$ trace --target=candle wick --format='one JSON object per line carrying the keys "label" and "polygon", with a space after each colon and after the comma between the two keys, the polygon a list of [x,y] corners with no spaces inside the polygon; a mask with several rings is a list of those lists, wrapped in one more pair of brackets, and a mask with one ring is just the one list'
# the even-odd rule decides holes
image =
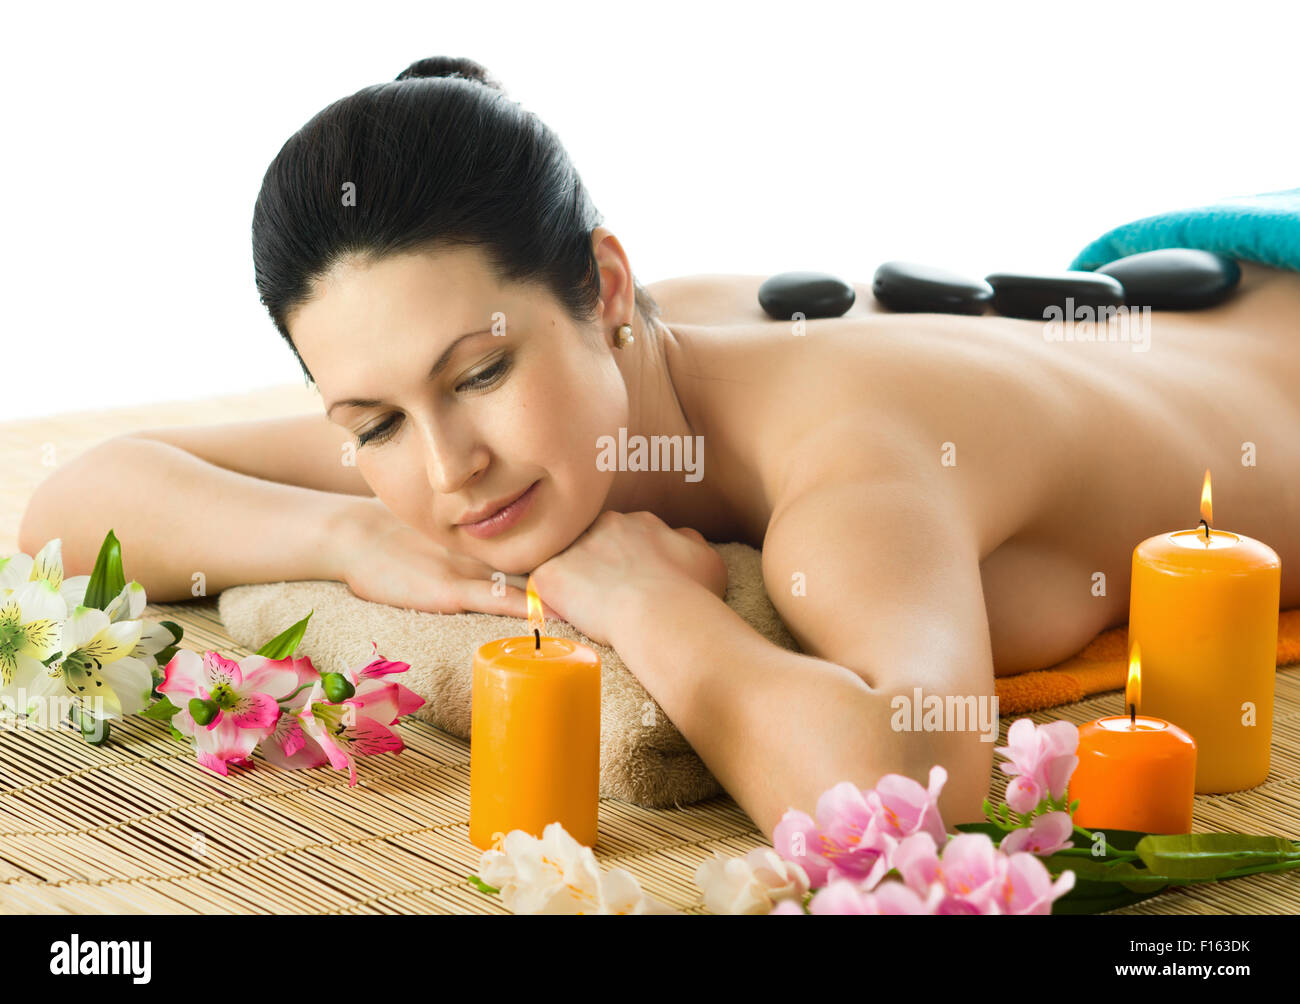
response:
{"label": "candle wick", "polygon": [[1130,712],[1130,717],[1131,727],[1135,727],[1135,704],[1129,704]]}
{"label": "candle wick", "polygon": [[540,628],[534,628],[535,642],[535,650],[540,650]]}
{"label": "candle wick", "polygon": [[1205,528],[1205,534],[1207,541],[1210,539],[1210,527],[1207,521],[1203,518],[1199,521]]}

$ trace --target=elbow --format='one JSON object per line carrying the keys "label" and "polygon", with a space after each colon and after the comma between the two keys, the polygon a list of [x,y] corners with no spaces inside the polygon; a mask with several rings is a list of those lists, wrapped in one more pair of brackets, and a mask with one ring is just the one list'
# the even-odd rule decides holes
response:
{"label": "elbow", "polygon": [[34,532],[30,520],[32,509],[30,502],[23,514],[20,523],[17,540],[19,550],[30,555],[34,554],[32,546]]}
{"label": "elbow", "polygon": [[92,570],[103,536],[93,540],[88,537],[92,520],[88,520],[88,505],[93,511],[94,501],[87,498],[87,485],[97,482],[95,476],[85,474],[85,465],[105,444],[101,444],[85,451],[59,466],[37,485],[28,499],[19,523],[17,539],[19,550],[34,557],[51,539],[61,539],[61,557],[65,576],[87,574]]}
{"label": "elbow", "polygon": [[983,805],[990,788],[994,763],[995,732],[991,741],[987,741],[979,731],[952,732],[933,747],[931,764],[940,764],[947,773],[947,778],[938,800],[938,809],[947,829],[950,833],[956,824],[985,820]]}
{"label": "elbow", "polygon": [[21,517],[17,538],[19,550],[31,556],[35,556],[48,539],[46,535],[47,527],[45,517],[45,506],[42,499],[43,484],[30,497]]}
{"label": "elbow", "polygon": [[[913,779],[928,788],[931,769],[938,764],[947,776],[938,798],[938,809],[949,833],[959,823],[983,821],[983,804],[990,789],[994,765],[994,751],[999,735],[999,720],[994,703],[980,704],[977,712],[966,702],[945,700],[942,714],[937,701],[929,706],[930,715],[918,718],[900,700],[890,702],[889,727],[893,748],[894,771]],[[973,713],[960,713],[964,707]]]}

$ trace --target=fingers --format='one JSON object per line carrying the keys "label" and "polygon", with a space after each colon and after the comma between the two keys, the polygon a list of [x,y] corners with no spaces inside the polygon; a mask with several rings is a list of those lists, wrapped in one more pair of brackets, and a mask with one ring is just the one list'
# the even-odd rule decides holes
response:
{"label": "fingers", "polygon": [[[500,588],[490,581],[478,579],[461,579],[453,586],[451,596],[457,609],[443,612],[477,612],[524,618],[528,617],[527,596],[525,590],[507,584],[504,595],[498,595]],[[544,618],[551,620],[561,619],[558,613],[543,601],[542,605]]]}
{"label": "fingers", "polygon": [[495,571],[491,566],[479,559],[456,551],[447,550],[445,557],[449,566],[453,572],[466,578],[489,579]]}
{"label": "fingers", "polygon": [[523,618],[527,618],[527,601],[525,592],[517,587],[506,585],[504,595],[498,595],[503,591],[491,580],[473,579],[460,579],[453,585],[452,598],[460,609],[453,612],[477,612]]}

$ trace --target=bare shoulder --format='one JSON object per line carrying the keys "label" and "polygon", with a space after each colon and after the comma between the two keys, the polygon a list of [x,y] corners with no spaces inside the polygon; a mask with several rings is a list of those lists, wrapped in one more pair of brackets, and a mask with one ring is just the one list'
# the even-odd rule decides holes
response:
{"label": "bare shoulder", "polygon": [[[646,289],[660,305],[665,323],[712,325],[747,324],[759,322],[782,323],[774,321],[763,312],[757,300],[759,288],[769,275],[703,274],[665,279],[647,285]],[[881,312],[871,293],[870,283],[853,281],[857,299],[844,317],[864,316]]]}
{"label": "bare shoulder", "polygon": [[275,482],[345,494],[372,496],[373,492],[355,464],[353,438],[319,412],[301,415],[206,425],[168,427],[140,430],[129,434],[130,438],[155,440],[174,446],[218,467]]}
{"label": "bare shoulder", "polygon": [[993,684],[987,619],[979,572],[978,535],[953,495],[914,473],[923,462],[918,454],[898,457],[898,469],[841,471],[808,481],[794,497],[784,500],[772,517],[761,551],[764,585],[782,619],[805,652],[849,668],[875,688],[888,689],[907,680],[941,692],[982,693]]}

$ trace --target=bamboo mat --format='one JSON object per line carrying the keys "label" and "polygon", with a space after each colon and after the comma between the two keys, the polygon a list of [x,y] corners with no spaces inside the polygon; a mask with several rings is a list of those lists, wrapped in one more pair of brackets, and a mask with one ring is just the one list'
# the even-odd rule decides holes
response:
{"label": "bamboo mat", "polygon": [[[399,726],[407,748],[403,753],[359,758],[357,787],[348,788],[346,775],[328,769],[282,772],[263,763],[224,779],[198,767],[189,748],[171,739],[164,726],[137,717],[114,723],[111,743],[92,748],[70,731],[0,731],[0,911],[8,913],[505,913],[499,901],[466,884],[481,854],[468,840],[469,743],[409,719]],[[603,866],[627,868],[649,894],[689,914],[706,914],[692,874],[715,851],[735,857],[767,843],[745,813],[726,795],[678,809],[654,810],[602,799],[596,854]],[[0,425],[0,461],[6,474],[0,497],[0,554],[15,550],[18,521],[27,497],[49,468],[39,464],[52,443],[59,463],[98,439],[144,427],[237,420],[313,410],[319,401],[304,387],[286,387],[231,398]],[[1196,798],[1194,829],[1300,836],[1300,665],[1278,670],[1271,772],[1263,785],[1245,792]],[[1250,876],[1215,885],[1176,889],[1117,913],[1156,914],[1300,913],[1300,873]],[[211,597],[185,603],[149,605],[145,617],[184,624],[187,648],[216,648],[236,658],[249,653],[226,637]],[[1121,711],[1122,695],[1115,692],[1027,715],[1038,723],[1065,719],[1079,723]],[[1007,780],[995,770],[990,797],[1000,801]],[[1014,716],[1001,719],[1000,745]]]}

